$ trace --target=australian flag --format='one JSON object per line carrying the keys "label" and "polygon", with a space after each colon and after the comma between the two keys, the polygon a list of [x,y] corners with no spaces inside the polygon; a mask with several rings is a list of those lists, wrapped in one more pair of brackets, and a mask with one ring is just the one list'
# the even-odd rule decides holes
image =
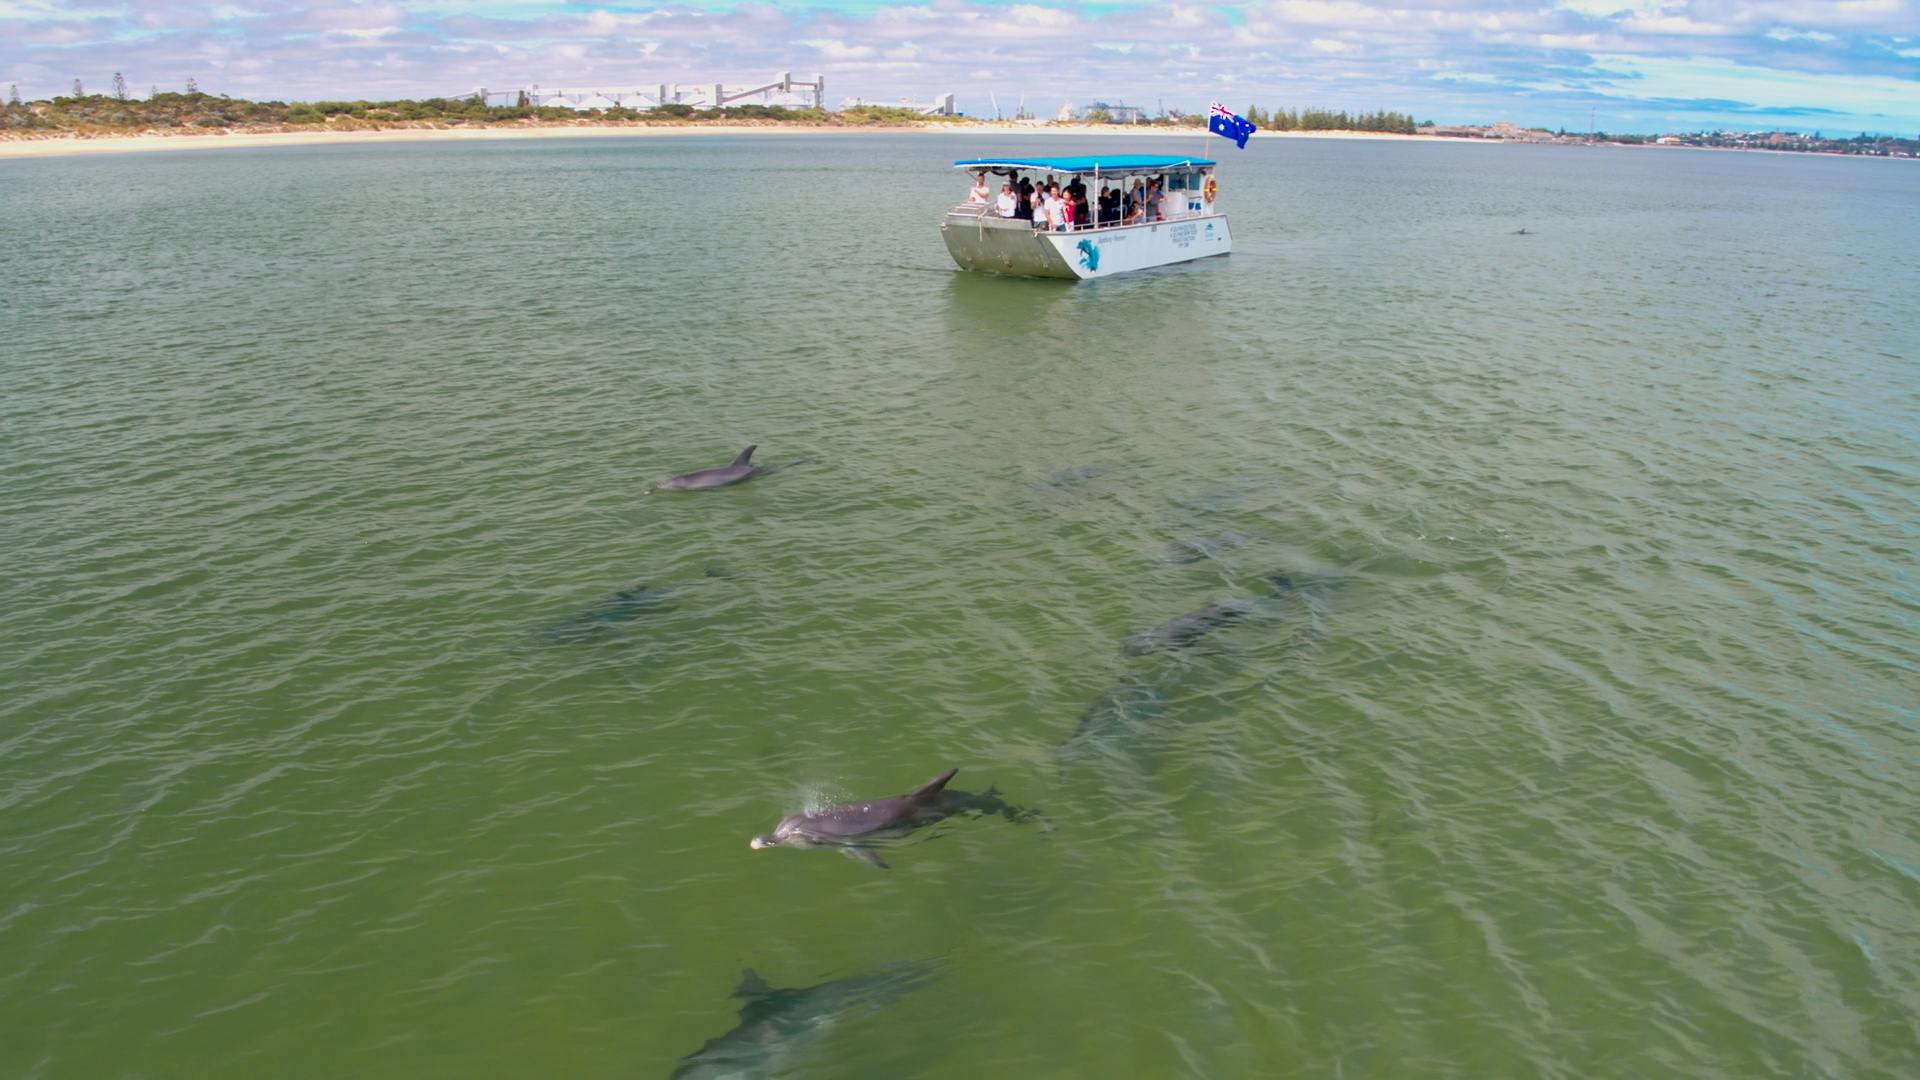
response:
{"label": "australian flag", "polygon": [[1212,102],[1208,126],[1211,132],[1234,140],[1239,148],[1244,149],[1249,137],[1257,131],[1256,126],[1234,113],[1218,102]]}

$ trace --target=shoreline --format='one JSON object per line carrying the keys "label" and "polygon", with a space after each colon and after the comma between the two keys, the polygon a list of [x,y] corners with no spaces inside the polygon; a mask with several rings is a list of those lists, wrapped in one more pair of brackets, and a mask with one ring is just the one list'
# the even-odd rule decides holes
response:
{"label": "shoreline", "polygon": [[[858,126],[783,124],[602,124],[500,127],[403,127],[347,130],[243,131],[173,134],[152,131],[122,135],[63,135],[0,138],[0,159],[227,148],[344,145],[415,141],[473,141],[576,137],[599,138],[766,134],[813,134],[838,135],[971,132],[996,137],[1082,136],[1193,139],[1206,138],[1206,130],[1117,125],[1029,125],[984,121],[980,122]],[[1402,140],[1496,145],[1498,141],[1455,137],[1350,131],[1261,131],[1262,138]]]}

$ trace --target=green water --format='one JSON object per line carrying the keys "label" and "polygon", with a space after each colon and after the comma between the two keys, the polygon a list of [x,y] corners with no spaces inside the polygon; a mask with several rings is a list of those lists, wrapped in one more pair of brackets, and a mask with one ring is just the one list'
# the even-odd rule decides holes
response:
{"label": "green water", "polygon": [[[935,960],[927,985],[822,1014],[766,1071],[808,1077],[1912,1076],[1920,1071],[1920,379],[1920,172],[1907,163],[1679,152],[1215,139],[1238,250],[1228,258],[1077,286],[955,274],[934,225],[966,187],[942,163],[983,152],[1085,152],[1097,143],[801,136],[278,149],[0,162],[0,1076],[659,1076],[740,1021],[740,969],[798,988]],[[802,805],[904,792],[946,768],[1045,820],[951,819],[889,849],[884,873],[829,851],[748,851],[747,839]],[[1121,641],[1172,616],[1233,598],[1260,610],[1176,652],[1126,658]],[[659,478],[727,462],[746,444],[793,468],[723,492],[646,495]],[[594,617],[606,597],[635,585],[678,586],[629,620]],[[1168,545],[1231,532],[1247,542],[1183,563]],[[1100,738],[1059,753],[1092,705],[1107,701]]]}

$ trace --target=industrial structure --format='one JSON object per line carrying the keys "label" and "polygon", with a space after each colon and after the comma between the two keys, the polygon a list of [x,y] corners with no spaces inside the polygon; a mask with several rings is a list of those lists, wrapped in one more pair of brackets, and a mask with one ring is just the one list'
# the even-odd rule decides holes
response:
{"label": "industrial structure", "polygon": [[584,111],[621,107],[643,112],[663,105],[684,105],[701,110],[747,104],[774,106],[798,109],[825,109],[825,76],[816,74],[812,80],[795,81],[790,72],[781,73],[765,84],[750,86],[730,86],[720,83],[611,86],[604,84],[592,88],[544,87],[537,84],[514,90],[500,91],[478,88],[474,95],[490,105],[513,105],[522,102],[537,107],[558,107]]}
{"label": "industrial structure", "polygon": [[863,106],[876,106],[905,109],[931,116],[958,116],[955,101],[955,95],[950,92],[940,95],[930,102],[902,98],[894,101],[875,101],[858,98],[844,99],[841,104],[843,108]]}

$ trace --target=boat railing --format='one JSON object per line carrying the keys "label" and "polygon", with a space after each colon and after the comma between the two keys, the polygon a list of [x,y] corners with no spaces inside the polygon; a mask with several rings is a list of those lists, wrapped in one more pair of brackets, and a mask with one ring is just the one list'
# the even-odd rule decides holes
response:
{"label": "boat railing", "polygon": [[[1164,224],[1220,216],[1219,212],[1210,208],[1197,213],[1180,213],[1148,221],[1127,222],[1123,221],[1110,221],[1097,224],[1091,222],[1077,223],[1068,231],[1081,232],[1145,225]],[[1003,222],[1026,221],[1018,218],[1001,218],[993,205],[967,202],[953,206],[947,213],[948,217],[972,220],[983,227],[986,222]],[[1034,232],[1050,231],[1027,222]]]}
{"label": "boat railing", "polygon": [[[1157,225],[1164,225],[1223,216],[1221,212],[1210,210],[1197,213],[1176,214],[1148,220],[1135,221],[1113,220],[1098,223],[1088,222],[1076,222],[1068,231],[1077,232]],[[1037,227],[1034,231],[1048,231]]]}

